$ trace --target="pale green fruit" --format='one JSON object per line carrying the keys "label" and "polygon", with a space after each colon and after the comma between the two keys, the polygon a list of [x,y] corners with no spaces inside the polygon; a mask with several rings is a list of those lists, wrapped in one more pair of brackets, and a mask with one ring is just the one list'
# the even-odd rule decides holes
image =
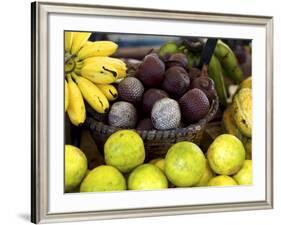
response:
{"label": "pale green fruit", "polygon": [[237,184],[237,183],[232,177],[224,175],[221,175],[214,177],[209,180],[208,185],[209,186],[236,186]]}
{"label": "pale green fruit", "polygon": [[73,191],[81,182],[85,175],[87,171],[87,159],[83,152],[78,148],[74,146],[70,145],[65,145],[65,191],[68,192]]}
{"label": "pale green fruit", "polygon": [[136,167],[144,162],[145,157],[145,153],[144,144],[142,139],[139,134],[131,130],[121,130],[112,134],[107,140],[104,147],[104,151],[105,161],[107,165],[111,165],[117,168],[122,172],[126,173],[129,172]]}
{"label": "pale green fruit", "polygon": [[111,166],[103,165],[101,165],[90,171],[82,182],[80,188],[80,192],[92,192],[113,191],[121,191],[126,189],[126,183],[125,179],[121,173],[115,168]]}
{"label": "pale green fruit", "polygon": [[252,183],[252,160],[245,160],[243,165],[242,167],[233,177],[237,182],[238,184],[243,185],[251,185]]}
{"label": "pale green fruit", "polygon": [[185,141],[183,142],[179,142],[175,144],[169,149],[165,158],[165,173],[170,182],[177,186],[181,187],[185,187],[192,186],[198,183],[200,179],[204,173],[206,165],[206,160],[204,155],[200,148],[196,144],[189,142]]}
{"label": "pale green fruit", "polygon": [[159,158],[155,159],[154,159],[149,162],[149,163],[153,164],[163,171],[164,173],[165,165],[165,159]]}
{"label": "pale green fruit", "polygon": [[210,146],[207,152],[207,156],[211,169],[216,173],[222,175],[231,175],[236,173],[242,166],[245,159],[245,150],[243,145],[241,141],[233,135],[228,134],[224,134],[217,137]]}
{"label": "pale green fruit", "polygon": [[156,166],[152,164],[143,164],[134,169],[129,176],[128,181],[128,189],[131,190],[152,190],[163,189],[168,188],[168,183],[167,179],[162,171]]}
{"label": "pale green fruit", "polygon": [[206,165],[205,170],[202,176],[199,181],[195,186],[199,187],[202,186],[206,186],[208,185],[208,181],[213,177],[214,177],[214,174],[209,165],[207,159],[206,161]]}

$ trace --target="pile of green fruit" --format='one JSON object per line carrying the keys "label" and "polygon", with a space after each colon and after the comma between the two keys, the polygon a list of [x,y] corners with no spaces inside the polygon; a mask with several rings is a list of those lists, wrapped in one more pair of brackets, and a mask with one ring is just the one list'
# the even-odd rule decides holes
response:
{"label": "pile of green fruit", "polygon": [[132,130],[120,130],[110,136],[104,146],[105,165],[98,166],[91,170],[87,170],[87,160],[83,152],[79,149],[70,145],[65,145],[65,192],[72,192],[74,191],[83,192],[116,191],[129,190],[156,190],[175,187],[216,186],[248,185],[252,184],[252,160],[245,160],[246,152],[241,141],[233,135],[225,134],[219,136],[212,142],[205,156],[198,146],[193,143],[185,141],[177,143],[170,147],[164,159],[155,159],[145,164],[145,151],[144,144],[139,134]]}

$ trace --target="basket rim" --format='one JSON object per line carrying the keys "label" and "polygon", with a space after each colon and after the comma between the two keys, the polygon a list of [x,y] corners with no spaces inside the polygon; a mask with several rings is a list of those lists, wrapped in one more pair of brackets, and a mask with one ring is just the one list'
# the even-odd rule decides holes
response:
{"label": "basket rim", "polygon": [[[145,130],[129,129],[135,131],[141,135],[141,136],[144,135],[155,134],[159,135],[164,134],[181,137],[181,136],[185,136],[188,132],[193,130],[197,128],[202,128],[213,118],[217,111],[219,106],[219,100],[217,95],[216,95],[214,100],[213,100],[209,111],[207,115],[196,123],[192,124],[190,124],[187,126],[182,128],[178,128],[166,130],[155,130],[157,129],[149,130]],[[126,129],[124,128],[120,128],[112,126],[96,120],[94,118],[87,116],[86,120],[84,124],[87,127],[93,131],[97,131],[96,127],[97,129],[99,126],[99,132],[101,131],[105,134],[109,133],[113,133],[119,130]]]}

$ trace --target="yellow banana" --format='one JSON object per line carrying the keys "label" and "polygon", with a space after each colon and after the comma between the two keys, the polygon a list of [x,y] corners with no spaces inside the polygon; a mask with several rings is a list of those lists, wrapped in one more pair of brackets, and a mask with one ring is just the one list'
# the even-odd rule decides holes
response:
{"label": "yellow banana", "polygon": [[69,105],[69,93],[68,84],[66,80],[65,81],[65,111],[66,111]]}
{"label": "yellow banana", "polygon": [[78,52],[83,46],[87,41],[91,34],[92,33],[86,32],[73,32],[73,37],[71,49],[71,54],[77,54]]}
{"label": "yellow banana", "polygon": [[84,60],[83,61],[84,65],[90,64],[93,63],[103,63],[107,65],[112,65],[117,71],[117,79],[120,79],[126,77],[127,72],[127,68],[126,64],[122,60],[115,58],[103,56],[99,56],[95,57],[91,57]]}
{"label": "yellow banana", "polygon": [[72,80],[70,72],[69,74],[67,74],[68,85],[69,95],[69,104],[67,110],[67,112],[71,122],[75,125],[78,126],[84,122],[86,118],[86,111],[85,106],[82,95],[76,83]]}
{"label": "yellow banana", "polygon": [[82,60],[90,57],[99,56],[109,56],[111,55],[117,50],[118,46],[117,44],[111,41],[96,41],[94,42],[87,42],[87,44],[83,46],[83,48],[79,51],[77,55],[80,60]]}
{"label": "yellow banana", "polygon": [[79,76],[75,75],[77,74],[72,73],[72,75],[76,82],[84,98],[94,110],[95,110],[99,113],[106,113],[109,109],[109,103],[106,97],[105,96],[95,84],[83,77]]}
{"label": "yellow banana", "polygon": [[243,88],[234,96],[232,104],[232,114],[236,125],[243,135],[247,137],[251,138],[252,134],[252,90],[248,88]]}
{"label": "yellow banana", "polygon": [[113,101],[117,99],[118,95],[117,89],[112,85],[110,84],[96,84],[96,85],[100,90],[106,97],[109,101]]}
{"label": "yellow banana", "polygon": [[110,84],[114,82],[117,78],[117,70],[111,65],[113,64],[107,64],[101,61],[102,62],[93,62],[83,66],[81,69],[80,74],[84,77],[93,82],[99,84]]}
{"label": "yellow banana", "polygon": [[218,58],[224,69],[226,73],[225,75],[226,75],[231,79],[237,83],[240,83],[243,79],[243,73],[239,65],[236,57],[232,50],[229,47],[229,46],[220,40],[218,40],[216,47],[214,52],[216,57]]}
{"label": "yellow banana", "polygon": [[72,44],[73,38],[73,32],[65,32],[64,34],[64,38],[65,52],[70,52]]}

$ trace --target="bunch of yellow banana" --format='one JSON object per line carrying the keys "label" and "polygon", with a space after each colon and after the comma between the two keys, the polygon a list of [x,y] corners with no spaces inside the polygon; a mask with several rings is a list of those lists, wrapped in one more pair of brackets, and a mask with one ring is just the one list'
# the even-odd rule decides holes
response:
{"label": "bunch of yellow banana", "polygon": [[223,127],[226,132],[234,135],[242,141],[246,150],[248,159],[251,159],[252,131],[252,91],[251,86],[252,88],[251,76],[241,83],[238,90],[234,96],[231,104],[227,108],[224,112],[223,117]]}
{"label": "bunch of yellow banana", "polygon": [[66,78],[65,83],[65,108],[72,124],[78,126],[84,122],[86,118],[86,112],[84,100],[98,113],[106,113],[109,109],[109,101],[115,100],[118,96],[117,89],[112,84],[126,76],[127,66],[122,60],[115,58],[109,56],[114,54],[118,47],[116,43],[109,41],[98,41],[92,42],[88,40],[91,34],[87,32],[65,32],[64,40],[65,56],[65,66],[64,64]]}

